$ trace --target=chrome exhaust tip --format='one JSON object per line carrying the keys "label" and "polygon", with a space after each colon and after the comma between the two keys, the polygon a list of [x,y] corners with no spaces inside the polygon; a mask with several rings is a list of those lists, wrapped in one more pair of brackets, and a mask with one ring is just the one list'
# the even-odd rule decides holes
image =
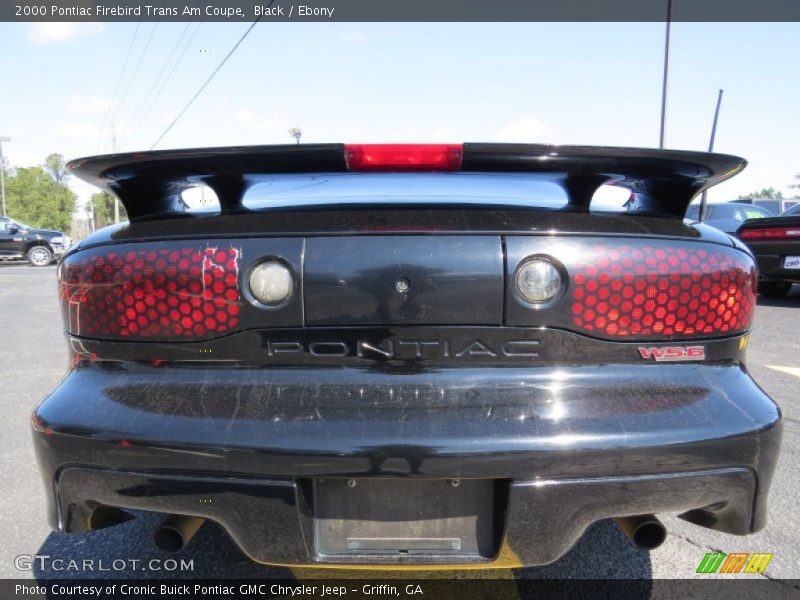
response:
{"label": "chrome exhaust tip", "polygon": [[184,548],[205,522],[205,518],[201,517],[178,515],[169,515],[154,532],[153,537],[153,541],[158,548],[167,552],[177,552]]}
{"label": "chrome exhaust tip", "polygon": [[641,515],[622,517],[618,517],[614,519],[633,545],[642,550],[652,550],[658,547],[665,541],[667,533],[666,528],[656,516],[652,515]]}

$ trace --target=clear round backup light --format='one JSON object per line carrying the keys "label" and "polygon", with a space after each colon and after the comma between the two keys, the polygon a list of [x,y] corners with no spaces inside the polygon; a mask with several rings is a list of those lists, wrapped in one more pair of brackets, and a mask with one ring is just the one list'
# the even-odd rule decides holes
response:
{"label": "clear round backup light", "polygon": [[249,277],[249,290],[255,300],[267,306],[274,306],[282,304],[291,296],[293,289],[293,279],[290,270],[279,261],[266,261],[253,268]]}
{"label": "clear round backup light", "polygon": [[559,296],[562,289],[562,278],[557,268],[549,261],[543,258],[533,258],[528,260],[518,269],[515,282],[517,290],[524,301],[537,305],[544,304],[552,301]]}

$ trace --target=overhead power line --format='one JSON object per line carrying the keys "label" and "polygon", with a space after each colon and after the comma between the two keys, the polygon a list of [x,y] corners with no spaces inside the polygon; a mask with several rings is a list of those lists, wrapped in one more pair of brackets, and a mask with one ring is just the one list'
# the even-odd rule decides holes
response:
{"label": "overhead power line", "polygon": [[[123,66],[117,79],[112,96],[111,100],[106,110],[100,126],[100,136],[102,136],[102,131],[104,127],[119,90],[120,86],[128,65],[141,23],[141,21],[137,23],[137,24],[132,38],[128,48],[126,56],[123,63]],[[98,141],[98,151],[99,149],[99,139]]]}
{"label": "overhead power line", "polygon": [[167,74],[160,84],[158,89],[141,116],[138,121],[133,127],[123,141],[122,147],[125,147],[132,137],[139,129],[142,124],[147,118],[161,96],[166,86],[172,79],[173,75],[182,61],[187,51],[191,46],[193,40],[197,34],[203,23],[202,21],[197,24],[176,60]]}
{"label": "overhead power line", "polygon": [[[190,107],[208,85],[222,68],[261,19],[259,16],[248,28],[219,64],[182,109],[151,146],[149,150],[153,150],[164,137]],[[272,5],[275,0],[271,0],[268,7]]]}
{"label": "overhead power line", "polygon": [[144,48],[138,60],[135,68],[124,92],[118,104],[111,117],[112,121],[115,119],[120,109],[124,104],[130,90],[135,80],[145,56],[146,55],[153,38],[154,34],[158,27],[159,22],[156,22],[151,30]]}
{"label": "overhead power line", "polygon": [[182,32],[167,58],[164,62],[161,69],[144,98],[139,104],[134,114],[122,130],[122,138],[124,139],[130,127],[137,119],[144,109],[161,80],[167,68],[178,49],[192,23],[187,22]]}

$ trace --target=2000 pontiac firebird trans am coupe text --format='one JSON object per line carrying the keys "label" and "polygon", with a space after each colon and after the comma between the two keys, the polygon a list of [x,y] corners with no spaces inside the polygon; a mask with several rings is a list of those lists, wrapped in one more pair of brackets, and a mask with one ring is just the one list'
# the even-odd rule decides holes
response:
{"label": "2000 pontiac firebird trans am coupe text", "polygon": [[[168,151],[87,158],[70,163],[72,173],[119,196],[131,222],[101,230],[70,249],[59,267],[59,291],[71,361],[69,374],[33,414],[34,437],[54,529],[70,534],[118,524],[134,509],[171,514],[154,535],[159,546],[178,550],[207,519],[218,522],[253,560],[282,564],[515,566],[556,561],[595,520],[614,516],[635,544],[652,549],[665,535],[654,513],[677,511],[692,524],[744,535],[762,529],[780,440],[780,410],[745,371],[745,350],[755,304],[757,274],[752,254],[740,242],[716,230],[681,219],[694,195],[741,170],[745,161],[726,155],[642,149],[462,144],[454,145],[298,145]],[[600,210],[590,205],[596,189],[610,183],[634,192],[627,211]],[[196,210],[185,203],[181,192],[200,183],[213,188],[220,206]]]}

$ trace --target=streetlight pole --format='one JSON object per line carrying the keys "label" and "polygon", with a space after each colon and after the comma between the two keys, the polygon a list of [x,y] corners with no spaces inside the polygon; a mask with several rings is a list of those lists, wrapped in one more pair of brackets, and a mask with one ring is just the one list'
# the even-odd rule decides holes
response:
{"label": "streetlight pole", "polygon": [[[714,147],[715,137],[723,92],[721,88],[718,94],[718,98],[714,115],[708,151],[712,152]],[[701,200],[699,214],[698,218],[700,222],[705,221],[707,210],[707,192],[705,189],[701,196]]]}
{"label": "streetlight pole", "polygon": [[[112,120],[111,130],[112,132],[112,149],[115,154],[118,150],[117,145],[117,139],[115,126]],[[119,200],[115,195],[113,199],[114,203],[114,223],[117,224],[119,223]],[[94,229],[94,223],[93,226]]]}
{"label": "streetlight pole", "polygon": [[290,136],[294,137],[296,141],[297,145],[298,144],[300,143],[300,139],[302,135],[301,129],[296,127],[289,130],[289,132]]}
{"label": "streetlight pole", "polygon": [[669,59],[670,36],[672,5],[672,0],[667,0],[667,12],[665,40],[664,61],[662,88],[661,114],[660,125],[659,148],[663,149],[664,147],[667,94]]}
{"label": "streetlight pole", "polygon": [[4,158],[2,148],[2,143],[11,141],[10,137],[4,136],[0,136],[0,195],[2,195],[2,204],[3,216],[7,217],[6,198],[4,183]]}

